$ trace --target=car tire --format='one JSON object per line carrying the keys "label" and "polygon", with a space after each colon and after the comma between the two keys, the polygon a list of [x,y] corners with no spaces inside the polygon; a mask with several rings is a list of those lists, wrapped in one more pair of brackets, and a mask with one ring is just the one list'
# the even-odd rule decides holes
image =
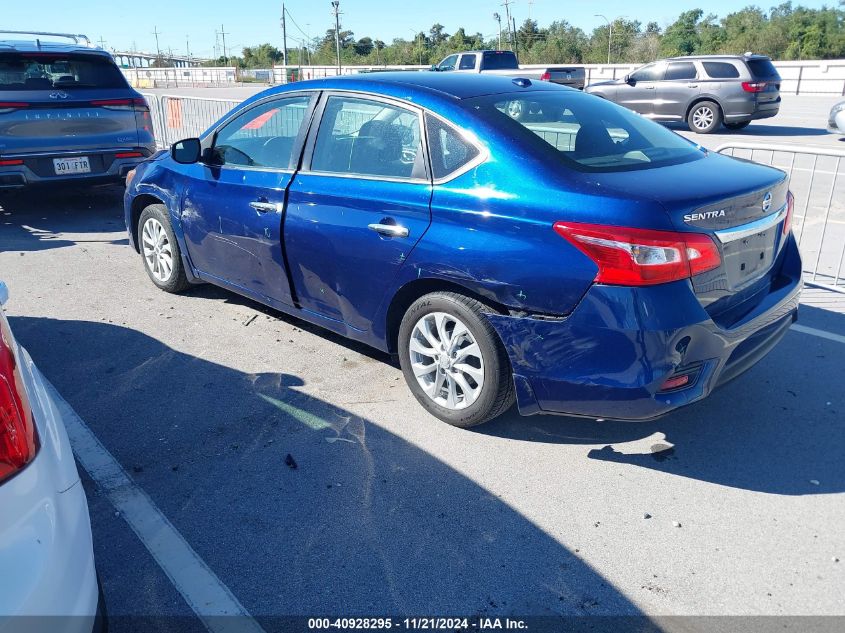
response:
{"label": "car tire", "polygon": [[727,129],[734,131],[741,130],[749,126],[751,121],[743,121],[741,122],[725,122],[724,125]]}
{"label": "car tire", "polygon": [[687,122],[690,129],[694,132],[702,134],[708,134],[714,132],[722,124],[722,117],[721,110],[716,103],[709,101],[703,101],[694,105],[687,116]]}
{"label": "car tire", "polygon": [[507,103],[506,110],[507,114],[513,119],[517,121],[522,121],[526,119],[529,113],[529,102],[522,100],[513,100]]}
{"label": "car tire", "polygon": [[152,282],[160,289],[170,293],[180,293],[190,286],[186,276],[179,246],[172,229],[169,213],[164,204],[154,204],[145,208],[140,215],[138,226],[138,243],[145,269]]}
{"label": "car tire", "polygon": [[435,292],[417,299],[407,310],[399,327],[398,346],[400,365],[409,388],[423,407],[440,420],[457,427],[467,428],[481,424],[497,417],[510,408],[516,398],[509,359],[500,339],[484,314],[494,312],[490,307],[472,298],[452,292]]}

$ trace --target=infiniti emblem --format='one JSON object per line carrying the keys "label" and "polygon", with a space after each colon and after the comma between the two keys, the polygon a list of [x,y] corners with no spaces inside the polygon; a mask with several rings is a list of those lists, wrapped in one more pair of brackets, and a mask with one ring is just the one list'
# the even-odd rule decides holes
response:
{"label": "infiniti emblem", "polygon": [[62,91],[57,91],[49,94],[49,97],[53,99],[66,99],[70,96],[68,94]]}
{"label": "infiniti emblem", "polygon": [[772,195],[770,191],[763,197],[762,208],[763,212],[769,212],[772,202]]}

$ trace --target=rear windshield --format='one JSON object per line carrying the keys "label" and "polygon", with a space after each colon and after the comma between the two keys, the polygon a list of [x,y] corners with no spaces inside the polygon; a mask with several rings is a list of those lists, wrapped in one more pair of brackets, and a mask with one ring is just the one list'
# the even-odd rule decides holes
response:
{"label": "rear windshield", "polygon": [[483,118],[512,139],[580,171],[600,172],[641,170],[692,161],[704,157],[703,150],[673,132],[630,111],[600,98],[566,90],[483,96],[468,100],[469,105]]}
{"label": "rear windshield", "polygon": [[102,89],[117,88],[126,88],[128,85],[121,72],[110,59],[93,55],[23,54],[0,54],[0,91],[41,90],[53,90],[59,88],[98,88]]}
{"label": "rear windshield", "polygon": [[756,59],[751,59],[747,61],[750,70],[755,79],[768,80],[780,79],[779,75],[771,60],[766,58],[758,58]]}
{"label": "rear windshield", "polygon": [[515,53],[508,51],[502,52],[487,52],[483,53],[482,66],[483,70],[497,70],[518,69],[518,64]]}

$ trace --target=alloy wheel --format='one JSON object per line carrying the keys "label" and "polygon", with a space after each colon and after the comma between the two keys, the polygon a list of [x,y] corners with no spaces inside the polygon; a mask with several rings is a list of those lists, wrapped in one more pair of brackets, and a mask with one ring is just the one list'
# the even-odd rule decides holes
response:
{"label": "alloy wheel", "polygon": [[422,317],[414,326],[409,343],[411,366],[417,381],[426,395],[439,405],[452,410],[465,409],[474,403],[480,395],[484,385],[484,359],[477,341],[465,324],[452,315],[442,312],[433,312]]}
{"label": "alloy wheel", "polygon": [[705,106],[697,109],[693,115],[693,124],[698,129],[706,129],[712,125],[714,120],[715,114],[711,108]]}
{"label": "alloy wheel", "polygon": [[170,243],[163,225],[157,218],[149,217],[144,224],[142,231],[142,248],[147,267],[153,276],[161,282],[167,282],[171,275],[173,267],[173,256]]}

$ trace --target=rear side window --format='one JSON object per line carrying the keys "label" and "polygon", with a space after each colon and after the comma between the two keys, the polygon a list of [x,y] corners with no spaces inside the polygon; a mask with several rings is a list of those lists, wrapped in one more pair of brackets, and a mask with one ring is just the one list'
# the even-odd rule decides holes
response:
{"label": "rear side window", "polygon": [[28,56],[24,54],[0,53],[0,91],[51,91],[57,89],[104,89],[127,88],[128,85],[123,75],[110,58],[103,56],[73,54],[69,55],[46,55]]}
{"label": "rear side window", "polygon": [[770,59],[764,58],[755,58],[747,61],[748,66],[755,79],[768,80],[776,80],[780,78],[776,69]]}
{"label": "rear side window", "polygon": [[697,77],[697,73],[694,62],[674,62],[669,64],[665,76],[665,80],[675,80],[694,79]]}
{"label": "rear side window", "polygon": [[426,124],[434,180],[444,178],[455,172],[479,156],[480,152],[476,146],[464,139],[460,133],[454,128],[436,117],[426,115]]}
{"label": "rear side window", "polygon": [[510,51],[504,51],[500,52],[483,52],[482,65],[483,70],[497,70],[518,69],[518,64],[517,59],[514,53]]}
{"label": "rear side window", "polygon": [[703,62],[703,66],[705,71],[710,78],[717,79],[726,79],[739,78],[740,75],[738,69],[732,64],[725,62]]}
{"label": "rear side window", "polygon": [[475,55],[463,55],[461,58],[459,68],[461,70],[473,70],[475,67]]}
{"label": "rear side window", "polygon": [[295,142],[303,123],[310,99],[307,95],[276,100],[251,108],[238,116],[219,131],[215,140],[213,154],[213,164],[220,165],[290,169]]}
{"label": "rear side window", "polygon": [[319,128],[310,168],[316,172],[397,178],[425,178],[425,171],[421,143],[419,116],[416,112],[386,103],[362,98],[333,96],[328,99]]}

